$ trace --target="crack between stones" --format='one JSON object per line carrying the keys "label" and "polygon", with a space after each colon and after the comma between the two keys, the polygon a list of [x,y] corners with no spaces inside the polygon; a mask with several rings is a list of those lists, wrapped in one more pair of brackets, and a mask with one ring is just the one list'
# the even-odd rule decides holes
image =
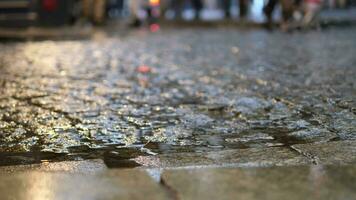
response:
{"label": "crack between stones", "polygon": [[168,184],[164,179],[164,178],[161,177],[159,185],[160,184],[168,194],[170,199],[175,200],[180,200],[181,198],[180,199],[178,191]]}
{"label": "crack between stones", "polygon": [[293,146],[289,146],[289,147],[291,150],[296,152],[301,155],[305,157],[309,160],[311,160],[311,162],[315,165],[320,165],[320,162],[318,157],[309,153],[303,151]]}

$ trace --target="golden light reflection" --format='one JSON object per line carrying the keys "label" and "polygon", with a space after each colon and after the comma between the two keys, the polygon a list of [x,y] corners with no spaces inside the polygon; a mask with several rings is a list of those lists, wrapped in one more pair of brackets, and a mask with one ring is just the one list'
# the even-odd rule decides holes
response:
{"label": "golden light reflection", "polygon": [[55,199],[58,184],[58,180],[54,179],[52,176],[46,175],[39,173],[33,173],[29,174],[27,179],[24,180],[24,185],[26,185],[24,194],[25,198],[24,199],[45,200],[50,200]]}

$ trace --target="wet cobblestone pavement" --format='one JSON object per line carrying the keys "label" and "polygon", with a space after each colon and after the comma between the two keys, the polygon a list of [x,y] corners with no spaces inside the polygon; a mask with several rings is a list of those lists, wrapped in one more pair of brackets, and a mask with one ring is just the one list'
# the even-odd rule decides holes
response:
{"label": "wet cobblestone pavement", "polygon": [[[356,39],[354,35],[356,28],[332,29],[321,32],[295,33],[289,34],[259,30],[242,30],[226,28],[213,29],[207,28],[184,29],[166,29],[154,34],[141,30],[118,36],[103,37],[91,40],[63,41],[7,42],[0,45],[0,165],[32,164],[41,162],[94,159],[103,159],[107,167],[132,167],[141,165],[137,158],[176,153],[203,153],[230,150],[243,150],[247,152],[259,149],[268,153],[270,149],[287,150],[306,158],[313,163],[317,162],[294,146],[352,141],[356,139]],[[299,157],[296,162],[306,163]],[[355,150],[349,154],[355,158]],[[352,159],[349,163],[354,163],[356,159]]]}

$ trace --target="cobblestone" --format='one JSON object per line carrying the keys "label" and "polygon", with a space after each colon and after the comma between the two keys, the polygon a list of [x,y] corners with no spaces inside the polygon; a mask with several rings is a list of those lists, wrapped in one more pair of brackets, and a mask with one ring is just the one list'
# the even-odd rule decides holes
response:
{"label": "cobblestone", "polygon": [[171,168],[191,168],[208,166],[213,167],[213,166],[228,167],[255,167],[278,166],[309,165],[312,164],[312,160],[310,160],[306,157],[290,149],[279,147],[275,147],[273,148],[254,148],[235,150],[216,151],[201,153],[177,153],[165,154],[154,156],[139,157],[135,159],[136,162],[146,167]]}
{"label": "cobblestone", "polygon": [[[230,28],[208,28],[180,29],[170,28],[154,34],[140,30],[121,35],[114,32],[99,40],[11,42],[0,44],[0,165],[23,164],[39,164],[41,160],[54,161],[63,161],[100,158],[110,167],[127,167],[138,166],[131,160],[138,157],[160,154],[204,152],[245,149],[282,147],[287,149],[293,145],[338,141],[351,141],[355,139],[355,133],[356,53],[355,28],[331,29],[321,32],[315,32],[287,34],[277,32],[271,33],[259,30],[238,30]],[[136,69],[142,65],[149,66],[151,70],[143,74]]]}
{"label": "cobblestone", "polygon": [[334,142],[315,144],[303,144],[293,145],[293,148],[298,151],[302,154],[312,159],[316,164],[325,165],[339,165],[356,164],[356,141],[338,141]]}
{"label": "cobblestone", "polygon": [[121,170],[119,171],[107,171],[103,173],[89,175],[65,173],[44,173],[36,172],[7,175],[0,175],[1,181],[0,185],[1,199],[7,200],[16,199],[54,199],[58,200],[73,199],[105,199],[109,200],[113,199],[126,199],[130,200],[147,199],[154,200],[169,199],[168,193],[148,176],[144,171],[134,170]]}
{"label": "cobblestone", "polygon": [[169,170],[164,172],[162,176],[162,180],[167,187],[172,188],[176,195],[177,199],[182,199],[186,200],[193,199],[232,199],[244,199],[248,200],[259,199],[274,199],[272,200],[288,199],[355,199],[355,166],[336,167],[310,166],[312,167],[300,167],[296,168],[290,167],[237,169],[201,169],[179,170]]}

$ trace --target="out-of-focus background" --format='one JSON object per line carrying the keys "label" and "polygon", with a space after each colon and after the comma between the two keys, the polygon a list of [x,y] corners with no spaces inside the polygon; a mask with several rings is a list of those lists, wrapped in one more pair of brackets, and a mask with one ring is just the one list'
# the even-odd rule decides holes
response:
{"label": "out-of-focus background", "polygon": [[[204,21],[222,20],[228,18],[232,19],[237,21],[242,18],[246,21],[261,23],[265,21],[265,17],[263,7],[270,3],[268,0],[164,0],[83,0],[0,0],[0,26],[13,27],[36,26],[52,26],[69,25],[86,22],[98,25],[106,23],[108,21],[123,21],[127,20],[135,15],[140,19],[153,18],[158,18],[161,20],[172,20],[176,19],[190,21],[198,19]],[[336,18],[349,17],[355,17],[355,12],[356,1],[352,0],[324,0],[320,3],[322,8],[321,15],[325,18],[335,16]],[[277,20],[281,18],[282,14],[281,6],[277,5],[272,17]],[[287,0],[281,0],[282,4]]]}

